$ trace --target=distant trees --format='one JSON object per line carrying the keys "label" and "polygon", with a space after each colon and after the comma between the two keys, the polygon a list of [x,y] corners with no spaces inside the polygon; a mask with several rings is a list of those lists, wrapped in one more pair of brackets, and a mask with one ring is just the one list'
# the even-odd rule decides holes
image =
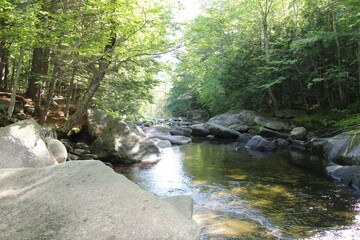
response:
{"label": "distant trees", "polygon": [[189,24],[184,39],[185,49],[178,55],[180,62],[177,67],[174,82],[173,94],[168,105],[171,111],[177,109],[181,102],[181,96],[191,94],[196,103],[214,114],[237,109],[250,109],[272,111],[281,108],[306,108],[315,105],[329,109],[350,107],[360,109],[360,6],[356,0],[324,0],[320,1],[300,0],[251,0],[247,1],[225,0],[213,0],[208,2],[201,15]]}
{"label": "distant trees", "polygon": [[[49,0],[3,0],[0,4],[0,90],[16,89],[38,103],[38,111],[44,123],[54,94],[64,95],[68,100],[67,104],[77,101],[76,111],[62,128],[66,132],[79,122],[92,100],[96,97],[94,103],[106,109],[127,114],[132,111],[136,111],[142,101],[147,101],[151,99],[149,90],[157,83],[154,76],[161,68],[161,64],[156,60],[158,56],[172,48],[175,41],[168,38],[172,31],[171,14],[171,7],[168,1],[152,0],[65,0],[61,1]],[[13,85],[12,80],[19,73],[19,86]],[[23,69],[16,71],[23,57]]]}

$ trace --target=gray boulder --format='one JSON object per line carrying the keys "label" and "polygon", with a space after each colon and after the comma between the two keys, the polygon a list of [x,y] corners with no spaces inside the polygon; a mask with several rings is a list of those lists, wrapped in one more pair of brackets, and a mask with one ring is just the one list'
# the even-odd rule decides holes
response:
{"label": "gray boulder", "polygon": [[38,169],[0,169],[0,176],[1,180],[0,189],[2,195],[0,203],[0,239],[43,239],[66,240],[96,239],[100,240],[117,239],[131,240],[146,239],[199,239],[199,229],[196,223],[187,217],[169,202],[161,199],[145,191],[129,180],[98,161],[76,161],[54,166]]}
{"label": "gray boulder", "polygon": [[280,132],[289,131],[294,127],[289,123],[284,121],[282,121],[270,119],[265,118],[260,116],[257,116],[254,121],[257,125]]}
{"label": "gray boulder", "polygon": [[254,125],[254,122],[257,115],[254,111],[244,110],[238,113],[226,113],[216,116],[212,118],[207,122],[211,123],[218,124],[229,128],[230,126],[241,125]]}
{"label": "gray boulder", "polygon": [[279,132],[275,130],[270,129],[265,127],[261,127],[259,132],[259,136],[260,135],[264,137],[277,138],[281,138],[285,139],[289,138],[289,135],[284,133]]}
{"label": "gray boulder", "polygon": [[240,132],[248,132],[251,128],[258,127],[265,127],[279,132],[288,131],[292,130],[292,125],[285,121],[281,121],[277,120],[269,119],[262,116],[253,111],[245,110],[237,113],[226,113],[216,116],[208,120],[209,123],[217,124]]}
{"label": "gray boulder", "polygon": [[153,163],[159,161],[161,157],[161,150],[152,142],[148,139],[141,137],[132,130],[126,123],[119,119],[115,119],[109,122],[107,126],[103,131],[101,135],[94,141],[91,147],[91,152],[96,155],[101,159],[109,162],[114,164],[119,163],[135,163],[139,162],[146,163]]}
{"label": "gray boulder", "polygon": [[342,166],[335,164],[334,165],[328,166],[326,169],[328,174],[332,177],[347,185],[360,189],[360,166]]}
{"label": "gray boulder", "polygon": [[152,126],[154,127],[150,127],[146,128],[144,132],[145,132],[146,136],[163,135],[168,136],[172,135],[170,133],[170,128],[165,126]]}
{"label": "gray boulder", "polygon": [[298,140],[306,140],[306,137],[307,133],[306,128],[302,127],[297,127],[293,129],[292,130],[290,133],[291,138]]}
{"label": "gray boulder", "polygon": [[191,142],[191,138],[183,136],[167,135],[154,135],[149,137],[151,139],[156,138],[154,139],[166,140],[170,142],[171,142],[171,144],[179,145],[183,145],[188,143]]}
{"label": "gray boulder", "polygon": [[55,158],[48,149],[42,136],[41,127],[33,120],[24,120],[2,128],[0,128],[0,168],[20,168],[24,167],[35,168],[58,164]]}
{"label": "gray boulder", "polygon": [[192,136],[192,129],[188,127],[174,127],[176,128],[171,128],[170,130],[170,134],[172,135],[176,135],[190,137]]}
{"label": "gray boulder", "polygon": [[48,149],[51,154],[56,160],[59,163],[64,163],[66,160],[68,156],[67,150],[63,143],[60,141],[56,139],[51,138],[47,138],[46,140],[46,144]]}
{"label": "gray boulder", "polygon": [[234,138],[236,139],[240,134],[240,133],[236,131],[218,124],[208,122],[203,125],[211,132],[209,133],[215,136],[215,137],[222,138]]}
{"label": "gray boulder", "polygon": [[311,151],[323,156],[329,160],[336,163],[346,165],[360,165],[360,134],[356,131],[348,131],[350,132],[345,132],[330,138],[315,138],[308,142],[308,147]]}
{"label": "gray boulder", "polygon": [[111,120],[111,117],[104,111],[99,110],[95,109],[89,109],[87,112],[87,120],[86,124],[89,135],[94,139],[95,139],[99,136],[100,136],[103,131],[107,126]]}
{"label": "gray boulder", "polygon": [[205,124],[197,124],[190,126],[190,127],[192,131],[192,136],[197,137],[205,137],[210,134],[210,131],[203,125]]}
{"label": "gray boulder", "polygon": [[151,139],[149,139],[153,142],[160,148],[167,148],[172,146],[171,142],[168,140],[162,140],[155,138]]}
{"label": "gray boulder", "polygon": [[258,135],[255,135],[247,142],[246,147],[250,149],[261,151],[275,151],[276,149],[276,145],[272,142]]}

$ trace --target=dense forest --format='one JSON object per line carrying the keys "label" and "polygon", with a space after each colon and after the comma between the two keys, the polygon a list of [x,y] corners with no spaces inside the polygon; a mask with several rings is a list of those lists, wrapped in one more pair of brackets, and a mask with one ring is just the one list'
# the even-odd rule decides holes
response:
{"label": "dense forest", "polygon": [[[213,115],[233,110],[246,109],[272,113],[279,109],[325,109],[342,115],[356,115],[360,109],[360,6],[357,0],[243,0],[202,0],[201,13],[193,20],[181,24],[174,21],[174,12],[178,5],[177,1],[157,0],[1,0],[0,8],[0,92],[11,94],[11,100],[7,115],[12,116],[16,95],[21,95],[36,102],[36,113],[42,123],[46,122],[49,108],[55,96],[62,96],[66,101],[65,114],[67,118],[62,130],[68,131],[79,122],[89,106],[105,109],[111,113],[126,118],[139,116],[139,108],[153,100],[152,89],[159,83],[158,74],[166,69],[170,70],[173,86],[167,102],[169,113],[174,116],[186,116],[191,110],[202,109]],[[174,68],[161,60],[160,56],[173,51],[178,59]],[[73,111],[69,110],[71,104],[77,104]]]}
{"label": "dense forest", "polygon": [[[137,114],[142,103],[151,101],[151,89],[157,84],[156,73],[165,67],[158,59],[160,55],[170,51],[174,48],[177,41],[172,36],[176,27],[171,21],[173,8],[168,1],[156,0],[65,0],[61,1],[53,0],[2,0],[0,4],[0,92],[12,92],[12,101],[7,115],[12,116],[16,94],[21,94],[37,103],[36,112],[40,117],[41,122],[46,122],[48,111],[54,96],[62,96],[67,100],[65,113],[69,118],[63,128],[66,132],[79,122],[88,107],[92,105],[105,109],[112,113],[124,116]],[[69,104],[77,103],[76,111],[69,117]]]}
{"label": "dense forest", "polygon": [[248,0],[244,1],[232,0],[205,1],[202,13],[187,26],[184,37],[185,48],[177,54],[180,61],[173,75],[174,85],[168,105],[174,115],[185,115],[190,109],[205,108],[213,115],[231,110],[248,109],[272,113],[279,109],[325,109],[341,115],[359,113],[360,106],[360,5],[358,0]]}

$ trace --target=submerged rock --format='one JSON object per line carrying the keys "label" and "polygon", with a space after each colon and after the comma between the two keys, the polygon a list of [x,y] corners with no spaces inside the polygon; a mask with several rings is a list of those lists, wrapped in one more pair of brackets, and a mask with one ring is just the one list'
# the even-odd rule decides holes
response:
{"label": "submerged rock", "polygon": [[254,150],[263,151],[275,151],[276,149],[276,145],[272,142],[258,135],[255,135],[247,142],[246,147]]}
{"label": "submerged rock", "polygon": [[132,240],[145,239],[199,239],[199,230],[197,224],[189,218],[189,213],[180,211],[170,203],[160,199],[150,193],[145,191],[129,180],[98,161],[75,161],[59,165],[42,168],[12,169],[0,169],[1,182],[0,187],[1,198],[0,205],[0,239],[41,239],[68,240],[97,239],[101,240],[116,239]]}

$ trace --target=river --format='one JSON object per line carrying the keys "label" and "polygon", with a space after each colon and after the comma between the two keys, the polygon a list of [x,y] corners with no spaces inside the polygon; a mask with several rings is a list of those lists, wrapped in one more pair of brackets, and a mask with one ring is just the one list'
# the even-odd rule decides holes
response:
{"label": "river", "polygon": [[[164,158],[158,163],[150,166],[138,165],[127,167],[117,167],[116,170],[138,184],[143,188],[161,197],[180,195],[190,195],[194,200],[194,218],[201,228],[201,239],[332,239],[350,240],[360,239],[360,196],[359,191],[340,184],[328,178],[320,166],[316,171],[303,168],[293,164],[298,157],[286,149],[263,155],[248,150],[240,143],[206,139],[204,140],[194,140],[191,144],[164,149]],[[305,160],[316,166],[321,165],[321,161],[309,157]]]}

